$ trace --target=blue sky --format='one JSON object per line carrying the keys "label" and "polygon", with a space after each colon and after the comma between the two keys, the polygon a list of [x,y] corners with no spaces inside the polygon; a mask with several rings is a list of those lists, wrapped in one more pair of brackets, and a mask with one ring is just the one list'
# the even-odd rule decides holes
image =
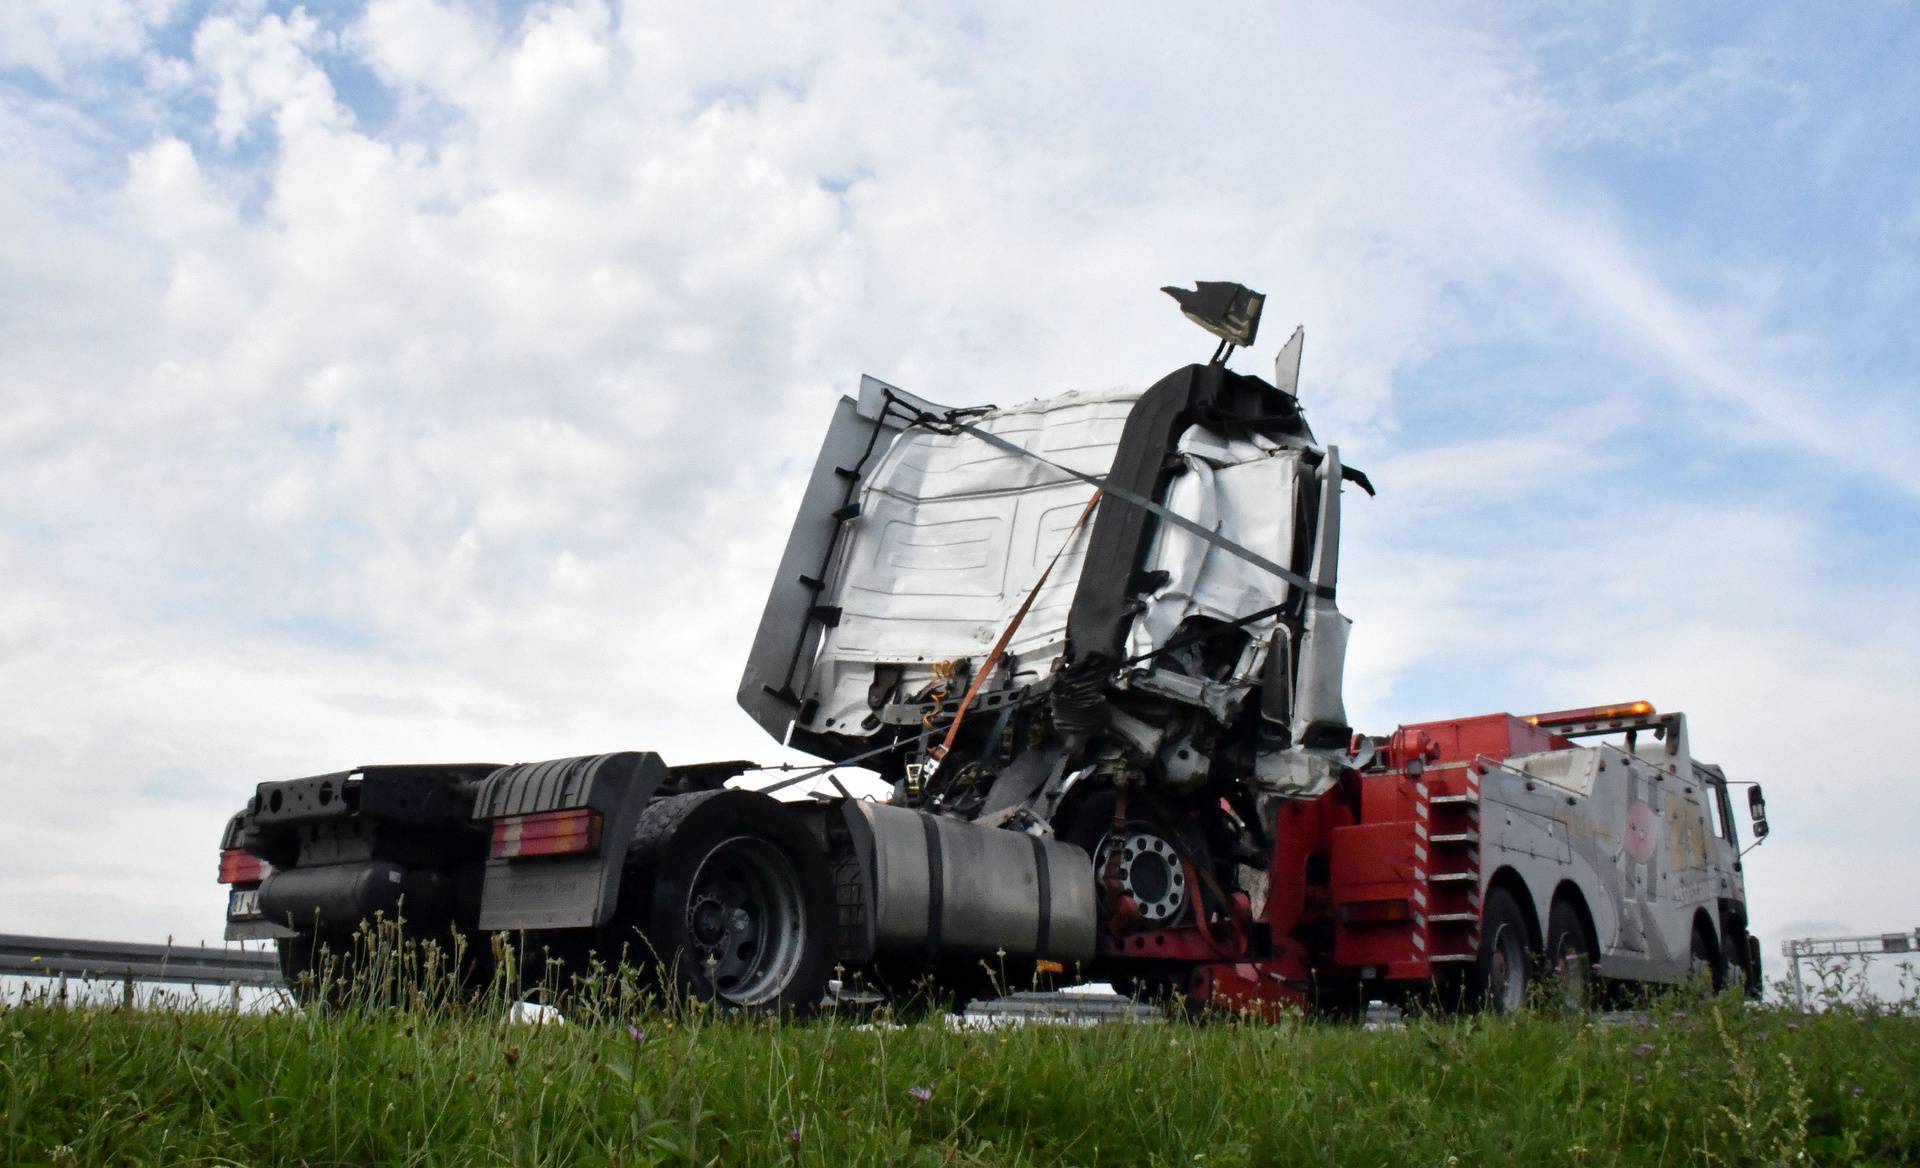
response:
{"label": "blue sky", "polygon": [[15,931],[214,936],[220,907],[209,877],[219,823],[257,780],[388,759],[536,757],[643,745],[679,758],[776,754],[731,703],[733,679],[830,400],[867,372],[954,404],[1146,382],[1208,349],[1155,289],[1197,278],[1241,279],[1269,293],[1266,344],[1238,360],[1259,370],[1296,319],[1309,330],[1302,390],[1315,425],[1383,488],[1351,508],[1344,604],[1357,621],[1348,698],[1362,725],[1639,697],[1692,712],[1700,752],[1768,785],[1777,835],[1749,868],[1767,936],[1901,927],[1918,800],[1873,743],[1900,735],[1920,697],[1915,286],[1920,229],[1912,5],[1276,7],[1046,9],[1023,6],[465,4],[424,0],[328,5],[49,0],[7,6],[0,23],[0,448],[16,487],[0,500],[0,697],[11,709],[0,778],[20,811],[0,827],[0,893]]}

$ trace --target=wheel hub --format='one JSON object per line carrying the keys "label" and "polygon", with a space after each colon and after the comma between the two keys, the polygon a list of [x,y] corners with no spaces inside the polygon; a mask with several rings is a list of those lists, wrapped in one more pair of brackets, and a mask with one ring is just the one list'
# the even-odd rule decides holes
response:
{"label": "wheel hub", "polygon": [[1096,856],[1096,872],[1104,874],[1118,853],[1118,874],[1120,890],[1135,902],[1144,922],[1157,925],[1172,924],[1186,906],[1189,898],[1184,863],[1177,850],[1167,839],[1147,829],[1133,828],[1120,835],[1109,835],[1102,843]]}

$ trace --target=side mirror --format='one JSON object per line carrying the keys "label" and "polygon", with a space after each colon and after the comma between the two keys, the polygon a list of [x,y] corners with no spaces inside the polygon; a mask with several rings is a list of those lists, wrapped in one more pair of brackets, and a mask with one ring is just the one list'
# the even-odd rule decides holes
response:
{"label": "side mirror", "polygon": [[1749,788],[1748,801],[1753,835],[1756,841],[1765,839],[1769,833],[1766,808],[1762,787],[1756,784]]}

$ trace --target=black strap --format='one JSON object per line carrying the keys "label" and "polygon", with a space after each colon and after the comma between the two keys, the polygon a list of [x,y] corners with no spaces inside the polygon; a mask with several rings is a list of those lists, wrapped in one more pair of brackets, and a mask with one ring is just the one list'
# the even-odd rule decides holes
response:
{"label": "black strap", "polygon": [[943,854],[937,821],[933,816],[921,813],[920,817],[924,833],[929,872],[928,895],[927,948],[935,952],[940,948],[942,937],[942,917],[944,909],[944,887]]}
{"label": "black strap", "polygon": [[1228,538],[1176,513],[1160,504],[1105,479],[1078,471],[1033,452],[1009,440],[956,418],[950,418],[943,422],[997,447],[1034,460],[1097,488],[1104,494],[1140,508],[1226,552],[1318,596],[1331,599],[1335,592],[1331,587],[1319,585]]}
{"label": "black strap", "polygon": [[1035,944],[1036,957],[1046,957],[1049,951],[1051,936],[1052,885],[1049,859],[1042,841],[1038,836],[1027,835],[1033,851],[1038,879],[1038,921]]}

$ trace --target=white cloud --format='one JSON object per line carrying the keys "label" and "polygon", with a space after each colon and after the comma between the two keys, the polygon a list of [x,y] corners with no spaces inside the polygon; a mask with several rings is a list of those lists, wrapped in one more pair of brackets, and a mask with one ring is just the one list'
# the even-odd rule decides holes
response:
{"label": "white cloud", "polygon": [[153,28],[167,24],[180,6],[178,0],[15,0],[0,9],[0,66],[26,67],[54,79],[64,79],[71,68],[105,59],[138,55]]}

